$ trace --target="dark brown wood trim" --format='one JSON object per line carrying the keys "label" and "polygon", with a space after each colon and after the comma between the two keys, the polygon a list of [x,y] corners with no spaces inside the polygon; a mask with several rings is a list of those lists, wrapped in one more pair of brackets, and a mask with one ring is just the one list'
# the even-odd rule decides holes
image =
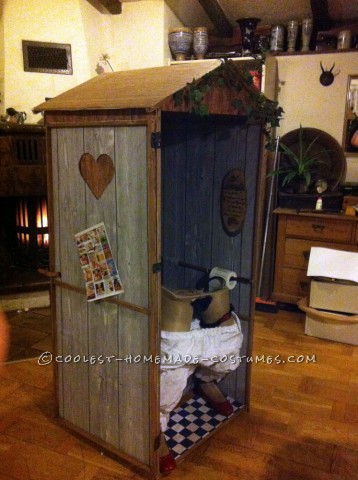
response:
{"label": "dark brown wood trim", "polygon": [[[252,274],[253,279],[252,283],[250,309],[248,350],[247,355],[251,358],[253,350],[254,322],[255,306],[256,294],[257,296],[258,267],[260,259],[261,241],[263,232],[264,216],[265,191],[267,162],[267,152],[265,149],[265,139],[263,134],[261,134],[260,160],[259,160],[257,181],[256,188],[256,203],[254,229],[252,240],[253,247]],[[248,409],[250,409],[251,390],[250,392],[251,384],[252,364],[250,361],[247,365],[247,372],[245,382],[245,402]]]}
{"label": "dark brown wood trim", "polygon": [[132,122],[133,125],[139,124],[144,121],[151,114],[145,109],[137,108],[139,109],[129,109],[117,110],[119,109],[73,111],[68,110],[52,112],[54,111],[45,112],[45,124],[51,127],[68,127],[95,126],[118,125],[123,125],[123,122]]}
{"label": "dark brown wood trim", "polygon": [[199,2],[202,7],[215,27],[221,37],[232,37],[233,32],[233,28],[225,13],[218,0],[199,0]]}
{"label": "dark brown wood trim", "polygon": [[[53,171],[52,154],[50,132],[48,128],[46,128],[46,151],[47,173],[47,207],[49,235],[49,271],[55,271],[55,251],[54,244],[55,240],[54,235],[54,217],[53,194]],[[56,306],[56,293],[54,283],[54,279],[53,276],[50,280],[50,305],[52,329],[52,351],[57,354],[57,329]],[[59,413],[59,383],[57,366],[54,367],[54,388],[56,412]]]}
{"label": "dark brown wood trim", "polygon": [[[160,210],[161,180],[160,149],[154,148],[151,144],[152,133],[161,131],[160,112],[153,112],[150,119],[147,132],[148,178],[148,190],[147,194],[148,210],[148,231],[149,253],[149,269],[150,273],[149,280],[150,315],[149,326],[149,342],[150,354],[156,356],[160,356],[160,329],[161,299],[160,295],[161,291],[161,272],[154,273],[152,269],[152,265],[161,261],[161,249],[160,245],[161,227]],[[152,362],[149,367],[149,409],[150,413],[149,436],[149,459],[151,468],[155,475],[159,476],[159,469],[158,452],[156,448],[155,441],[160,434],[159,408],[160,400],[160,385],[159,366]]]}
{"label": "dark brown wood trim", "polygon": [[296,56],[318,55],[327,54],[339,55],[349,53],[358,53],[358,49],[351,49],[339,50],[335,49],[337,50],[331,50],[319,51],[311,50],[307,52],[304,52],[298,51],[290,53],[286,52],[280,52],[276,53],[272,52],[270,54],[275,57]]}
{"label": "dark brown wood trim", "polygon": [[122,4],[121,0],[87,0],[93,7],[97,9],[100,13],[107,14],[117,15],[122,13]]}

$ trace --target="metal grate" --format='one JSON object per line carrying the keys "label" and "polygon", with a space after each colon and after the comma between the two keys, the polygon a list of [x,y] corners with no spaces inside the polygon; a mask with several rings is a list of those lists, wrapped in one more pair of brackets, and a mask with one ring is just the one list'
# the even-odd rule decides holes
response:
{"label": "metal grate", "polygon": [[50,43],[30,41],[23,40],[22,42],[24,65],[24,70],[30,72],[48,73],[67,74],[72,74],[71,46],[67,44]]}
{"label": "metal grate", "polygon": [[17,164],[40,164],[44,163],[42,157],[42,152],[41,145],[39,145],[39,139],[35,138],[29,138],[26,137],[22,138],[16,138],[15,141]]}

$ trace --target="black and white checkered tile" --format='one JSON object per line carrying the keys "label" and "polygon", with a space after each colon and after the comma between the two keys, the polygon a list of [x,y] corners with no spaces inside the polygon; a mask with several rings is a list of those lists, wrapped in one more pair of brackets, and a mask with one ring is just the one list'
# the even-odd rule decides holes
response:
{"label": "black and white checkered tile", "polygon": [[[176,409],[171,413],[167,431],[165,433],[167,444],[171,450],[174,457],[177,458],[221,424],[226,421],[228,417],[217,414],[208,404],[204,399],[197,395]],[[240,403],[230,398],[228,398],[232,405],[235,412],[243,406]]]}

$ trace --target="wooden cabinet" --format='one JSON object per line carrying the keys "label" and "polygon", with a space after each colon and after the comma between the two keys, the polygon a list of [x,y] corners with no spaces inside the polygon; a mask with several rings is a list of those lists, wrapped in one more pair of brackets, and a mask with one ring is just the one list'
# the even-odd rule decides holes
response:
{"label": "wooden cabinet", "polygon": [[341,215],[335,215],[315,212],[307,213],[299,213],[295,210],[279,208],[274,211],[278,218],[278,223],[276,245],[276,254],[274,280],[274,286],[272,298],[277,301],[291,303],[295,303],[301,298],[308,294],[309,284],[309,279],[306,275],[310,251],[311,247],[323,247],[358,252],[358,218]]}

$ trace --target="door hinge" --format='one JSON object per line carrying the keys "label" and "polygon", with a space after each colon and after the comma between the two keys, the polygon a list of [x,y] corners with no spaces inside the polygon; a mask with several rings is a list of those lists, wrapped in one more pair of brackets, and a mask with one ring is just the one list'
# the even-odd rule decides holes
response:
{"label": "door hinge", "polygon": [[162,271],[162,264],[163,263],[159,262],[154,264],[153,265],[152,269],[153,273],[158,273]]}
{"label": "door hinge", "polygon": [[158,132],[153,132],[151,135],[151,147],[155,149],[160,149],[161,147],[161,133],[160,131]]}

